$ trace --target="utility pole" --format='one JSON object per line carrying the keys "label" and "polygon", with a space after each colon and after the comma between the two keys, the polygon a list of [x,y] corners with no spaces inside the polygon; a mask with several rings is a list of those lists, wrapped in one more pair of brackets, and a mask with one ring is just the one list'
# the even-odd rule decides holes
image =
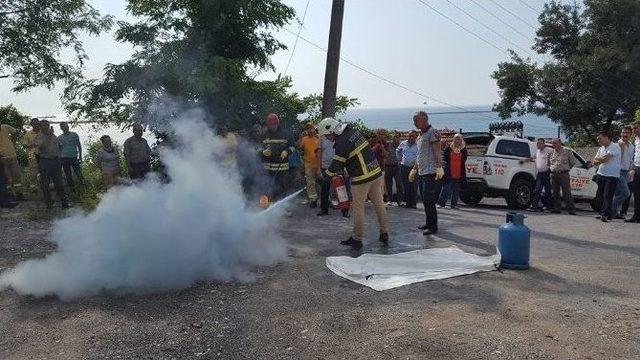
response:
{"label": "utility pole", "polygon": [[326,65],[322,109],[322,118],[329,117],[333,117],[335,113],[337,89],[338,74],[340,58],[340,52],[342,29],[344,10],[344,0],[333,0],[331,18]]}

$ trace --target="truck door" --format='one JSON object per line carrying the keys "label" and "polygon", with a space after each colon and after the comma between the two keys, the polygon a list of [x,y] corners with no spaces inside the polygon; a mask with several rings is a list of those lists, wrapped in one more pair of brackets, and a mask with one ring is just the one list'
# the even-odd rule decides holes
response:
{"label": "truck door", "polygon": [[594,198],[597,190],[597,185],[592,179],[597,169],[596,167],[589,167],[586,161],[580,156],[572,150],[571,151],[576,161],[576,165],[570,170],[570,179],[571,191],[574,198],[586,199],[590,199]]}

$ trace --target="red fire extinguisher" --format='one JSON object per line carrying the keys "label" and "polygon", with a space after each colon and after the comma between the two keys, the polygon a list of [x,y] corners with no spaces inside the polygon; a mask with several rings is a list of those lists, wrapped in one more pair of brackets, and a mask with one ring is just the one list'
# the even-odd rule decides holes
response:
{"label": "red fire extinguisher", "polygon": [[337,175],[332,177],[331,182],[331,186],[336,190],[338,201],[338,208],[342,210],[348,210],[350,207],[350,202],[344,179],[342,175]]}

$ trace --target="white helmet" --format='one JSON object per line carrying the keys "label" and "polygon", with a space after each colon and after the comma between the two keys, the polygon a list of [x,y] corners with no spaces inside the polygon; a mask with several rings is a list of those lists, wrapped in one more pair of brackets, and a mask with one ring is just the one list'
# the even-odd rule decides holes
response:
{"label": "white helmet", "polygon": [[332,133],[338,135],[342,134],[347,125],[338,121],[331,117],[327,117],[320,121],[317,126],[319,136],[327,135]]}

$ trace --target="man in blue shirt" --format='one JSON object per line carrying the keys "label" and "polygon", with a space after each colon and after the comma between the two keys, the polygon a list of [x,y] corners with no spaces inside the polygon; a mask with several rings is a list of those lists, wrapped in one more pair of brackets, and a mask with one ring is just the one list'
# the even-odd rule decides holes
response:
{"label": "man in blue shirt", "polygon": [[407,140],[401,142],[396,151],[396,155],[400,162],[404,193],[404,202],[406,203],[400,206],[404,207],[416,209],[417,198],[416,193],[418,183],[409,181],[409,174],[412,168],[415,166],[418,152],[418,146],[416,142],[417,136],[417,131],[411,131]]}
{"label": "man in blue shirt", "polygon": [[82,149],[79,137],[77,133],[69,131],[69,125],[65,122],[60,122],[60,128],[63,133],[57,138],[61,148],[61,161],[67,183],[69,187],[74,188],[75,185],[73,180],[72,171],[80,183],[83,183],[83,178],[80,166],[80,162],[82,158]]}

